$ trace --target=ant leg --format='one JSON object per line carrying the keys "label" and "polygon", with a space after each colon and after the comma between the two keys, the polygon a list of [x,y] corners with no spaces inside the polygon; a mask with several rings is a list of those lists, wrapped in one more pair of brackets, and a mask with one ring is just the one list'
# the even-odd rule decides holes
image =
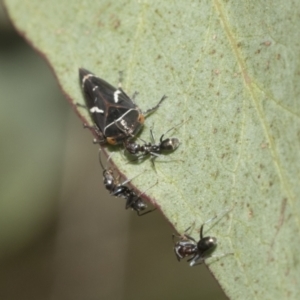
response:
{"label": "ant leg", "polygon": [[190,266],[194,266],[199,265],[203,263],[207,257],[203,256],[198,256],[200,255],[196,254],[191,258],[186,261],[190,263],[189,264]]}
{"label": "ant leg", "polygon": [[157,173],[156,169],[155,164],[155,159],[159,157],[161,157],[163,156],[159,154],[154,152],[150,152],[149,155],[150,153],[150,159],[152,166]]}
{"label": "ant leg", "polygon": [[202,264],[206,259],[210,258],[214,258],[219,259],[225,256],[231,255],[235,254],[232,252],[228,252],[230,253],[224,253],[216,255],[210,255],[206,257],[204,257],[200,259],[198,258],[199,259],[194,259],[192,263],[192,261],[190,262],[190,266],[196,266]]}
{"label": "ant leg", "polygon": [[105,144],[105,140],[103,139],[98,139],[94,138],[93,140],[93,144],[100,144],[101,145]]}
{"label": "ant leg", "polygon": [[158,179],[153,185],[149,187],[144,191],[137,196],[140,197],[144,194],[150,189],[154,187],[154,186],[158,184]]}
{"label": "ant leg", "polygon": [[161,104],[163,100],[164,100],[168,97],[164,95],[158,103],[157,105],[149,109],[142,113],[146,116],[145,117],[157,110]]}
{"label": "ant leg", "polygon": [[99,148],[98,153],[98,159],[100,164],[102,168],[102,170],[104,170],[108,168],[106,167],[105,169],[101,158],[101,155],[102,151],[101,148]]}
{"label": "ant leg", "polygon": [[129,178],[120,184],[121,185],[123,186],[124,185],[130,182],[135,178],[141,175],[143,173],[140,173],[136,175],[130,178]]}
{"label": "ant leg", "polygon": [[[156,207],[154,208],[149,210],[145,212],[141,213],[142,212],[137,210],[137,212],[136,210],[138,216],[142,216],[149,213],[154,211],[155,209],[156,211]],[[155,186],[158,182],[158,181],[157,179],[156,183],[151,186],[137,196],[139,198],[144,194],[150,189]]]}
{"label": "ant leg", "polygon": [[135,105],[135,100],[139,93],[136,91],[135,91],[131,98],[132,101]]}
{"label": "ant leg", "polygon": [[154,161],[157,156],[155,156],[157,155],[151,152],[150,153],[151,156],[150,159],[153,169],[155,170],[156,174],[157,172]]}
{"label": "ant leg", "polygon": [[192,237],[186,234],[182,234],[184,235],[182,236],[184,239],[188,239],[194,241],[196,243],[198,242]]}
{"label": "ant leg", "polygon": [[204,238],[203,237],[203,231],[204,225],[205,225],[211,222],[215,219],[221,215],[223,215],[223,216],[230,212],[233,208],[229,208],[231,209],[226,209],[218,213],[214,216],[203,223],[200,228],[200,239]]}
{"label": "ant leg", "polygon": [[155,144],[155,140],[153,132],[152,127],[150,129],[150,133],[151,143],[154,144]]}
{"label": "ant leg", "polygon": [[235,254],[232,252],[228,252],[230,253],[224,253],[216,255],[210,255],[209,258],[218,258],[218,259],[225,256],[231,255]]}
{"label": "ant leg", "polygon": [[107,163],[105,169],[101,158],[101,155],[102,151],[101,146],[98,151],[98,156],[99,162],[103,170],[107,170],[108,169],[107,164],[108,166],[108,163],[112,157],[115,153],[116,152],[113,152],[109,155],[107,159]]}
{"label": "ant leg", "polygon": [[173,232],[172,237],[172,239],[174,246],[176,242],[175,241],[175,237],[178,238],[182,237],[179,235],[175,235]]}
{"label": "ant leg", "polygon": [[105,144],[106,142],[106,141],[102,133],[96,125],[91,125],[93,126],[88,125],[85,123],[83,123],[84,130],[85,128],[89,129],[93,131],[93,133],[97,135],[99,139],[93,139],[93,143],[96,144]]}
{"label": "ant leg", "polygon": [[188,118],[188,119],[181,122],[175,125],[164,133],[160,138],[160,142],[162,143],[163,141],[163,137],[169,132],[173,130],[183,124],[187,122],[191,117]]}
{"label": "ant leg", "polygon": [[195,225],[195,220],[192,225],[186,229],[185,230],[183,234],[177,235],[176,236],[173,232],[172,236],[173,242],[174,240],[174,238],[175,236],[180,239],[189,239],[194,241],[195,242],[196,242],[195,239],[188,235],[187,232],[193,229]]}
{"label": "ant leg", "polygon": [[152,209],[142,213],[139,211],[137,211],[137,215],[139,216],[143,216],[156,210],[158,208],[153,208],[155,209]]}
{"label": "ant leg", "polygon": [[79,103],[76,103],[76,106],[82,108],[87,109],[87,106],[83,104]]}
{"label": "ant leg", "polygon": [[86,128],[89,129],[93,130],[97,130],[97,127],[94,125],[91,126],[85,123],[83,123],[83,126],[85,130]]}

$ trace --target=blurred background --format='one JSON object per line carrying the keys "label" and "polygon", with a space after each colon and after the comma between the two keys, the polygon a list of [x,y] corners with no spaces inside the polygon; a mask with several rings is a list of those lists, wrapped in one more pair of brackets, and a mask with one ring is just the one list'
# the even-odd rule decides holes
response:
{"label": "blurred background", "polygon": [[204,265],[192,268],[185,262],[178,263],[172,249],[172,228],[158,211],[142,217],[124,209],[125,201],[109,197],[102,183],[102,171],[98,161],[98,149],[92,142],[92,136],[88,130],[84,130],[80,121],[62,94],[49,66],[13,29],[6,16],[0,1],[0,185],[0,300],[83,299],[87,300],[98,299],[226,299],[217,283]]}

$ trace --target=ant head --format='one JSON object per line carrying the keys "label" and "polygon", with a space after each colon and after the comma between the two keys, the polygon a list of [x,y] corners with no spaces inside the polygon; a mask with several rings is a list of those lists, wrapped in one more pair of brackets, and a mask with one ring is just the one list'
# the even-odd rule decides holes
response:
{"label": "ant head", "polygon": [[177,149],[180,143],[178,139],[176,138],[168,138],[162,141],[161,142],[160,148],[163,150],[169,151],[173,151]]}
{"label": "ant head", "polygon": [[206,237],[201,238],[197,244],[197,248],[200,253],[207,252],[205,251],[210,251],[214,250],[214,249],[217,245],[217,239],[215,237],[211,237],[210,236]]}
{"label": "ant head", "polygon": [[116,179],[114,177],[113,171],[110,169],[104,169],[103,172],[103,182],[106,189],[110,191],[115,187],[116,183]]}
{"label": "ant head", "polygon": [[137,210],[135,211],[140,212],[146,209],[147,209],[147,205],[145,204],[141,198],[138,198],[134,204],[133,206],[134,210]]}

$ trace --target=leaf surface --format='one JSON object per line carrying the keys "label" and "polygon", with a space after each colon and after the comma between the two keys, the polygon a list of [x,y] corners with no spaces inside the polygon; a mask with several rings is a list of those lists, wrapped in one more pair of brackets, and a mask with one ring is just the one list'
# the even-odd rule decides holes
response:
{"label": "leaf surface", "polygon": [[[159,110],[148,118],[141,137],[149,141],[149,129],[153,125],[156,138],[178,123],[189,120],[170,134],[179,138],[181,142],[179,149],[172,154],[156,160],[156,173],[149,160],[139,164],[128,164],[121,151],[114,155],[114,161],[123,174],[130,178],[141,173],[132,183],[141,191],[147,190],[147,195],[156,203],[169,221],[181,233],[195,222],[195,229],[192,235],[197,239],[199,226],[206,220],[228,208],[233,208],[231,212],[214,223],[208,234],[218,237],[217,254],[234,252],[220,260],[208,260],[210,268],[227,294],[232,299],[298,299],[300,282],[299,262],[300,164],[300,110],[299,17],[300,3],[295,1],[255,1],[247,2],[219,1],[73,1],[5,0],[6,7],[16,27],[34,47],[44,55],[55,72],[63,90],[72,103],[84,103],[78,80],[78,67],[84,67],[117,86],[118,71],[123,70],[125,75],[123,86],[127,93],[139,92],[137,103],[144,110],[154,106],[165,93],[168,97]],[[82,109],[78,112],[89,121],[86,111]],[[158,180],[158,185],[147,189]]]}

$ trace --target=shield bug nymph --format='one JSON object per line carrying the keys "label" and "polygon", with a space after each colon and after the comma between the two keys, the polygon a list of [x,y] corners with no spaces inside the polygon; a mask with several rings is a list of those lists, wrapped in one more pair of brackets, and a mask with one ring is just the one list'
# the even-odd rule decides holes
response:
{"label": "shield bug nymph", "polygon": [[144,123],[145,117],[155,111],[166,97],[167,96],[163,96],[156,106],[144,112],[135,104],[134,97],[130,98],[123,90],[120,83],[117,89],[102,79],[96,76],[86,69],[80,68],[79,71],[80,82],[84,96],[86,106],[93,121],[94,125],[93,129],[99,139],[99,143],[103,144],[107,143],[113,145],[120,144],[127,139],[135,137],[142,127]]}
{"label": "shield bug nymph", "polygon": [[[177,237],[179,238],[178,241],[174,242],[174,251],[178,261],[187,257],[191,257],[187,260],[191,266],[202,264],[207,258],[214,257],[218,258],[234,253],[229,253],[216,255],[212,255],[212,253],[215,249],[217,245],[217,240],[215,237],[207,236],[203,236],[203,231],[204,225],[214,220],[219,215],[217,215],[203,223],[200,228],[200,238],[198,242],[192,237],[186,233],[191,227],[188,228],[183,235]],[[225,214],[229,212],[231,209],[226,210]],[[175,236],[173,233],[173,242]]]}

